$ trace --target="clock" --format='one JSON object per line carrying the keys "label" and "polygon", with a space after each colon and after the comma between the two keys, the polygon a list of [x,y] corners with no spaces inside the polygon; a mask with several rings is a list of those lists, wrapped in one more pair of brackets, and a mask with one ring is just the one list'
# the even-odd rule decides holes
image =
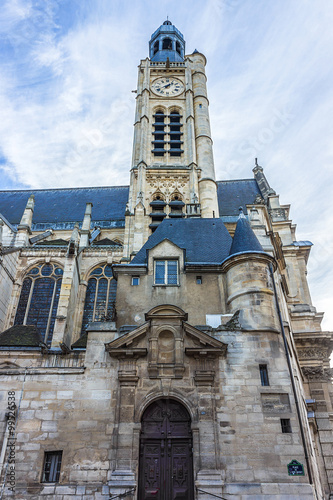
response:
{"label": "clock", "polygon": [[179,80],[175,78],[167,77],[162,77],[156,79],[151,86],[152,91],[157,95],[165,97],[174,97],[180,95],[184,91],[184,87],[183,83]]}

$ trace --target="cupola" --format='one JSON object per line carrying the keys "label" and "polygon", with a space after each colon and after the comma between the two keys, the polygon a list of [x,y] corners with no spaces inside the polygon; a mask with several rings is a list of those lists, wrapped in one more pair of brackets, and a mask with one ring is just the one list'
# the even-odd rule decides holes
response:
{"label": "cupola", "polygon": [[167,19],[152,35],[149,44],[149,52],[151,61],[162,62],[169,60],[171,62],[183,62],[185,53],[185,42],[182,33]]}

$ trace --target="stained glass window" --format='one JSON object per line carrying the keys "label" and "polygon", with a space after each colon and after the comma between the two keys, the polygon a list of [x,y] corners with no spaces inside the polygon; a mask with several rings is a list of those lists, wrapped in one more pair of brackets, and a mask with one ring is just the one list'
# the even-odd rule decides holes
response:
{"label": "stained glass window", "polygon": [[112,321],[115,317],[115,308],[117,283],[113,276],[112,266],[107,264],[91,271],[88,281],[84,309],[81,333],[84,333],[89,323],[96,321]]}
{"label": "stained glass window", "polygon": [[14,324],[32,325],[36,326],[45,343],[51,344],[60,293],[63,271],[58,265],[50,263],[48,264],[39,264],[28,271],[27,276],[23,282]]}

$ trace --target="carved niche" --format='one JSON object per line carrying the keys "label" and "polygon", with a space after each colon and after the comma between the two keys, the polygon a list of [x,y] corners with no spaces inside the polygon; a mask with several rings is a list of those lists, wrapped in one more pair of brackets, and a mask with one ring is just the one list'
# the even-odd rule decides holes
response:
{"label": "carved niche", "polygon": [[146,358],[146,365],[144,371],[149,378],[182,378],[185,371],[186,357],[195,358],[195,383],[206,383],[214,379],[214,366],[213,362],[217,357],[225,354],[227,346],[218,340],[205,333],[198,330],[186,322],[187,314],[177,306],[169,305],[159,305],[145,314],[146,323],[132,331],[106,345],[106,349],[112,357],[118,358],[120,362],[118,375],[121,383],[127,378],[134,382],[137,378],[137,368],[136,363],[139,358]]}

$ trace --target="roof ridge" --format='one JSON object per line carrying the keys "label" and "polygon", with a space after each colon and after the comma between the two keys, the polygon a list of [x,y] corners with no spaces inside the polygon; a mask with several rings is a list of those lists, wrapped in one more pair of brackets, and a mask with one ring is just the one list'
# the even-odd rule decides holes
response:
{"label": "roof ridge", "polygon": [[21,192],[42,191],[62,191],[77,190],[96,189],[100,189],[121,188],[129,188],[129,185],[121,185],[119,186],[94,186],[80,187],[58,188],[36,188],[16,189],[12,189],[14,190],[8,189],[0,190],[0,193],[6,193],[11,192],[9,193]]}

